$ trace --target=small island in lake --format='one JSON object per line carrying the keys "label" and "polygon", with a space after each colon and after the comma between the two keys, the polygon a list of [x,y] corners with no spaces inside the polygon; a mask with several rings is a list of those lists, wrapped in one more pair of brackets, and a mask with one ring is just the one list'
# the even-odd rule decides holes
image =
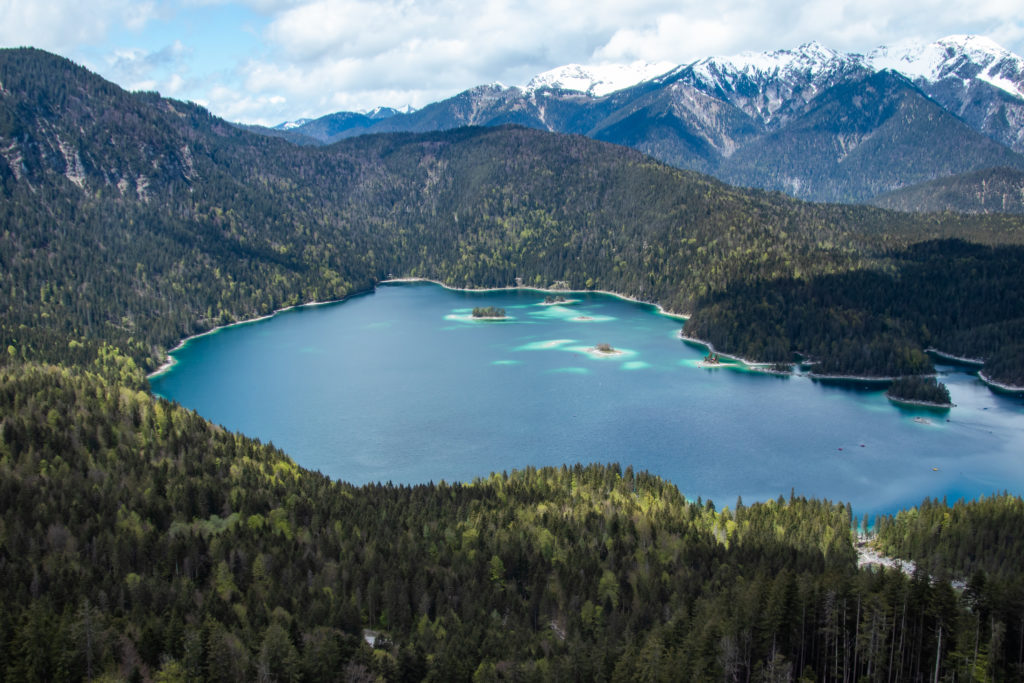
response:
{"label": "small island in lake", "polygon": [[475,307],[472,312],[472,317],[475,319],[506,319],[506,313],[504,309],[491,306],[487,307]]}
{"label": "small island in lake", "polygon": [[894,380],[885,394],[892,401],[933,407],[948,408],[953,406],[947,387],[933,377],[905,376]]}
{"label": "small island in lake", "polygon": [[548,295],[540,305],[546,306],[565,305],[575,303],[579,300],[576,299],[568,299],[561,295]]}
{"label": "small island in lake", "polygon": [[622,355],[624,352],[613,347],[609,344],[605,343],[600,343],[586,350],[590,353],[600,356],[615,356]]}
{"label": "small island in lake", "polygon": [[722,365],[718,353],[710,352],[698,363],[698,367],[706,368],[709,367],[721,367]]}

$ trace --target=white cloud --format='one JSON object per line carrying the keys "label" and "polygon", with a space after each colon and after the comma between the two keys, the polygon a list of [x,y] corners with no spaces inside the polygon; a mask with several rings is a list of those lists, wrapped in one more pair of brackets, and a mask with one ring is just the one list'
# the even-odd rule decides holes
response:
{"label": "white cloud", "polygon": [[596,55],[599,59],[615,62],[630,61],[641,59],[650,61],[665,60],[681,63],[724,51],[729,52],[744,44],[743,35],[730,20],[728,15],[709,17],[686,16],[679,14],[667,14],[658,18],[653,27],[640,29],[624,28],[617,31],[604,46],[597,50]]}
{"label": "white cloud", "polygon": [[[422,105],[484,82],[524,83],[535,74],[570,62],[601,64],[642,60],[684,63],[706,56],[792,47],[814,39],[837,50],[864,51],[903,39],[930,41],[956,32],[985,34],[1016,53],[1024,52],[1024,9],[1018,0],[786,0],[768,3],[745,0],[633,0],[595,0],[583,6],[576,0],[303,0],[55,0],[46,3],[27,0],[0,0],[0,44],[30,44],[70,55],[113,55],[102,72],[123,85],[152,85],[167,94],[203,101],[217,114],[233,119],[271,123],[343,109],[367,109],[377,105]],[[218,17],[217,32],[190,30],[190,14]],[[174,17],[174,23],[155,24],[154,18]],[[203,44],[213,32],[221,44]],[[252,44],[253,31],[263,44]]]}
{"label": "white cloud", "polygon": [[[472,5],[451,0],[308,0],[275,14],[265,34],[273,50],[267,58],[250,61],[242,70],[247,91],[277,90],[290,93],[289,101],[303,108],[291,117],[323,114],[342,101],[367,108],[376,104],[419,106],[474,85],[496,81],[512,84],[526,82],[533,74],[568,62],[603,63],[642,60],[684,63],[709,55],[791,47],[814,39],[836,49],[865,51],[906,35],[928,41],[952,32],[979,31],[997,25],[1005,36],[1018,35],[1024,20],[1006,21],[1020,12],[997,0],[983,0],[981,5],[933,0],[907,7],[887,0],[820,0],[765,3],[731,0],[717,2],[642,0],[630,3],[595,0],[582,11],[578,3],[561,0],[480,0]],[[973,17],[971,26],[961,30],[963,16]]]}
{"label": "white cloud", "polygon": [[165,95],[173,97],[178,95],[182,90],[186,83],[185,79],[179,73],[173,73],[167,80],[161,90],[161,92]]}
{"label": "white cloud", "polygon": [[146,24],[157,17],[157,8],[155,0],[149,0],[145,2],[138,2],[130,4],[126,9],[123,15],[123,20],[126,27],[131,30],[139,30],[145,27]]}
{"label": "white cloud", "polygon": [[0,45],[13,46],[32,46],[68,54],[81,45],[102,40],[112,28],[122,26],[132,30],[139,30],[155,17],[157,7],[154,1],[139,2],[135,0],[49,0],[45,1],[23,0],[0,0]]}
{"label": "white cloud", "polygon": [[[254,60],[242,67],[247,91],[272,89],[289,91],[292,101],[304,101],[309,109],[295,112],[294,116],[321,114],[342,100],[366,109],[377,104],[422,106],[432,100],[484,82],[521,83],[536,73],[569,61],[592,61],[596,50],[612,36],[619,21],[625,21],[624,10],[616,3],[599,3],[581,11],[578,4],[559,0],[483,0],[474,4],[445,0],[424,3],[414,0],[312,0],[279,13],[271,22],[265,34],[274,51],[270,58]],[[386,95],[387,101],[369,99]],[[646,5],[671,5],[660,1]]]}
{"label": "white cloud", "polygon": [[[229,120],[265,124],[278,123],[285,120],[284,107],[287,101],[285,97],[277,94],[253,94],[222,85],[215,85],[210,88],[205,99],[197,102]],[[268,112],[275,114],[269,118],[264,115]]]}
{"label": "white cloud", "polygon": [[181,0],[181,4],[185,6],[194,6],[198,7],[222,5],[236,4],[245,6],[253,10],[266,14],[274,13],[295,5],[301,4],[304,0]]}
{"label": "white cloud", "polygon": [[[104,70],[105,74],[120,83],[140,83],[153,84],[147,88],[139,88],[128,86],[132,89],[153,89],[160,73],[183,67],[185,61],[191,52],[182,42],[177,41],[154,52],[147,52],[139,48],[117,50],[107,57],[107,63]],[[176,83],[180,89],[182,83]]]}
{"label": "white cloud", "polygon": [[686,3],[684,7],[661,14],[646,26],[623,25],[597,53],[600,58],[618,61],[634,59],[668,59],[683,63],[706,56],[794,47],[813,39],[835,49],[850,51],[869,51],[877,46],[907,39],[928,42],[952,33],[979,33],[991,36],[1010,50],[1020,52],[1024,38],[1024,12],[1014,3],[992,0],[978,4],[961,0],[927,0],[911,3],[894,3],[889,0],[813,0],[798,2],[754,3],[726,0],[713,4]]}

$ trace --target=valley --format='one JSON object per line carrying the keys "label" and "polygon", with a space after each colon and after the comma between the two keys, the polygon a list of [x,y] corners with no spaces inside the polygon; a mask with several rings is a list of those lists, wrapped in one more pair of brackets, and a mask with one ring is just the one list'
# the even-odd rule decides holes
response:
{"label": "valley", "polygon": [[[328,145],[292,143],[302,126],[269,137],[221,119],[197,104],[126,90],[55,54],[25,47],[0,50],[0,595],[0,678],[7,680],[659,680],[919,680],[945,676],[1014,680],[1023,672],[1019,530],[1024,523],[1016,465],[1020,398],[1001,396],[934,361],[926,349],[977,359],[986,379],[1013,387],[1024,383],[1023,218],[1005,213],[907,213],[860,205],[812,203],[776,192],[795,186],[780,173],[750,190],[665,163],[689,158],[701,171],[808,168],[802,198],[855,201],[929,177],[995,165],[1017,168],[1019,154],[965,112],[954,117],[916,81],[883,69],[821,87],[826,107],[794,110],[790,129],[769,130],[738,107],[719,110],[750,138],[724,161],[703,136],[665,136],[663,144],[620,145],[639,129],[685,130],[662,114],[651,82],[599,96],[609,141],[539,129],[532,120],[465,121],[500,126],[450,128],[438,109],[383,116],[380,123],[418,115],[423,131],[370,132]],[[306,303],[347,299],[193,339],[186,348],[362,306],[385,293],[438,288],[378,284],[421,277],[459,288],[503,288],[465,306],[431,304],[452,345],[523,330],[521,340],[462,349],[470,373],[511,390],[468,405],[459,435],[418,406],[451,406],[465,385],[403,383],[430,361],[415,357],[416,333],[389,337],[386,324],[357,330],[352,359],[373,339],[383,354],[338,378],[305,369],[335,393],[322,401],[335,422],[383,420],[384,426],[342,446],[356,462],[327,473],[327,460],[298,463],[250,424],[200,413],[150,393],[193,361],[149,379],[181,339]],[[607,303],[601,289],[690,315],[687,330],[722,353],[773,363],[811,362],[820,373],[865,377],[945,375],[957,410],[976,410],[980,420],[934,421],[871,393],[698,365],[705,352],[679,341],[679,324],[625,302]],[[865,455],[879,472],[901,472],[916,484],[879,496],[850,463],[829,469],[816,451],[847,457],[869,445],[851,418],[839,444],[826,427],[808,441],[815,453],[792,453],[791,384],[821,410],[864,412],[862,424],[893,422],[894,449]],[[563,418],[562,450],[539,434],[530,455],[515,459],[523,428],[595,392],[630,398],[634,410],[592,399],[575,407],[592,410],[583,437]],[[768,450],[775,461],[751,465],[767,434],[716,424],[746,382],[756,382],[777,440]],[[919,574],[857,569],[852,529],[859,523],[883,552],[916,562]],[[529,287],[556,287],[580,301],[571,305],[516,307]],[[704,405],[707,453],[700,441],[663,427]],[[554,373],[557,404],[530,404],[539,387],[527,359]],[[529,338],[531,312],[582,331]],[[908,139],[924,142],[880,171],[867,152],[902,148]],[[627,341],[603,334],[620,315],[637,323]],[[319,336],[309,333],[288,357],[324,353]],[[477,303],[507,311],[502,322],[471,321]],[[267,381],[241,390],[244,397],[286,396]],[[600,387],[602,372],[630,376],[628,391]],[[256,359],[242,370],[264,369],[288,385],[294,374]],[[693,68],[675,82],[705,105]],[[257,415],[221,381],[238,418]],[[731,472],[753,472],[746,503]],[[561,92],[544,111],[547,122],[573,97]],[[646,452],[665,458],[650,470],[633,462]],[[299,437],[322,428],[292,415]],[[906,175],[922,158],[936,163],[919,178]],[[689,380],[698,392],[681,399],[678,382]],[[951,574],[966,581],[960,595],[944,579]],[[494,102],[521,95],[493,87]],[[669,383],[643,380],[662,368]],[[797,491],[795,476],[817,471]],[[843,160],[828,145],[844,139]],[[418,473],[399,477],[402,459]],[[692,500],[689,482],[708,487]],[[644,345],[671,345],[666,357]]]}

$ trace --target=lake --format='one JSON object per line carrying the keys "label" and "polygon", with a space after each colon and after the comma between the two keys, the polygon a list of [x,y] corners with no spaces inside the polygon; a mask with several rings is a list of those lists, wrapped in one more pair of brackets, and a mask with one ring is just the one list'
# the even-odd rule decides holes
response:
{"label": "lake", "polygon": [[[654,307],[596,293],[564,293],[574,303],[543,306],[545,293],[530,290],[454,291],[429,283],[381,285],[376,292],[333,304],[295,308],[260,321],[228,327],[191,340],[174,352],[174,367],[150,379],[154,393],[176,401],[212,421],[283,448],[301,465],[353,483],[467,481],[494,471],[577,462],[620,462],[673,481],[688,498],[703,497],[723,506],[796,494],[852,502],[856,514],[890,512],[930,497],[972,498],[1000,491],[1024,492],[1024,399],[995,394],[964,368],[937,366],[956,406],[951,411],[898,407],[885,398],[883,388],[819,382],[803,375],[779,376],[733,367],[699,367],[707,349],[679,340],[681,320],[659,313]],[[473,320],[470,311],[479,305],[505,308],[508,320]],[[622,354],[605,358],[588,350],[600,343],[610,344]]]}

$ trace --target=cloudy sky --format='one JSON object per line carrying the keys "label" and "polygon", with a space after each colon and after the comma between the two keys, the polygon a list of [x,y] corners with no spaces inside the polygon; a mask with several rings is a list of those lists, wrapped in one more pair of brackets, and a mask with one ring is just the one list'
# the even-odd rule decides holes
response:
{"label": "cloudy sky", "polygon": [[569,2],[565,0],[84,0],[0,0],[0,46],[35,46],[69,57],[128,89],[158,90],[166,96],[196,101],[229,120],[268,124],[344,110],[362,110],[378,105],[418,107],[481,83],[523,84],[534,74],[568,63],[598,64],[664,60],[678,65],[704,56],[792,47],[814,39],[837,50],[865,52],[881,44],[933,40],[951,34],[970,33],[986,35],[1017,54],[1024,54],[1024,3],[1019,0],[761,0],[654,0]]}

